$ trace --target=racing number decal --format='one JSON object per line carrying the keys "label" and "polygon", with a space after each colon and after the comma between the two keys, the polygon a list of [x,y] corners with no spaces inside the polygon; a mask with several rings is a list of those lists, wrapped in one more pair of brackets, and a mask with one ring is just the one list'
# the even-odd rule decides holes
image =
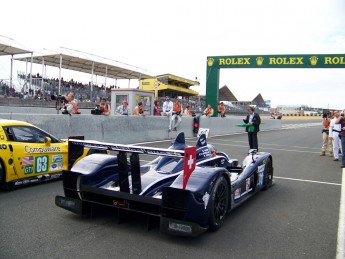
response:
{"label": "racing number decal", "polygon": [[36,156],[35,162],[36,168],[34,169],[36,169],[35,173],[43,173],[48,171],[48,156],[38,156],[37,158]]}

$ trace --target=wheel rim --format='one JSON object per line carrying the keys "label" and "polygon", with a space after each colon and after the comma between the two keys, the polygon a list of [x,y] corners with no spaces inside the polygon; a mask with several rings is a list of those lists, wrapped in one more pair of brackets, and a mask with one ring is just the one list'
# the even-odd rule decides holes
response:
{"label": "wheel rim", "polygon": [[217,222],[221,221],[224,216],[226,212],[227,198],[227,187],[223,181],[218,187],[215,194],[214,209],[214,215],[215,219]]}

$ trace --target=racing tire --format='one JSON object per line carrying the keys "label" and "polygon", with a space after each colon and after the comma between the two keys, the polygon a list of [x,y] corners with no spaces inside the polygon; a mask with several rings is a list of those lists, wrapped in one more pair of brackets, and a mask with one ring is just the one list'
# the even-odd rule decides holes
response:
{"label": "racing tire", "polygon": [[0,189],[8,189],[8,187],[6,183],[6,179],[5,168],[0,158]]}
{"label": "racing tire", "polygon": [[272,162],[270,158],[268,158],[266,162],[266,164],[263,176],[263,190],[266,190],[272,186],[273,178],[273,169]]}
{"label": "racing tire", "polygon": [[229,201],[229,186],[224,176],[222,176],[217,179],[214,188],[210,197],[210,206],[209,225],[209,229],[212,231],[216,231],[220,228],[225,217],[228,211]]}

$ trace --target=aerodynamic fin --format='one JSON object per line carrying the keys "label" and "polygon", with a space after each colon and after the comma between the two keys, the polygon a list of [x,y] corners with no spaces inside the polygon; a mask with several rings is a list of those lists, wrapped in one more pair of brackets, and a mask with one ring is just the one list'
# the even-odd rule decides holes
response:
{"label": "aerodynamic fin", "polygon": [[197,148],[202,147],[207,145],[206,135],[203,133],[202,133],[199,138],[196,145]]}
{"label": "aerodynamic fin", "polygon": [[185,137],[184,132],[180,132],[177,136],[175,140],[169,148],[170,149],[180,150],[184,150],[184,149],[186,146],[185,141]]}

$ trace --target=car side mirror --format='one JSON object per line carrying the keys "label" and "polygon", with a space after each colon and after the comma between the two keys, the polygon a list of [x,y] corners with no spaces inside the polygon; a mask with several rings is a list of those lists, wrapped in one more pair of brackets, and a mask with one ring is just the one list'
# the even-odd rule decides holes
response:
{"label": "car side mirror", "polygon": [[49,146],[51,143],[51,138],[49,137],[45,137],[44,139],[44,143]]}

